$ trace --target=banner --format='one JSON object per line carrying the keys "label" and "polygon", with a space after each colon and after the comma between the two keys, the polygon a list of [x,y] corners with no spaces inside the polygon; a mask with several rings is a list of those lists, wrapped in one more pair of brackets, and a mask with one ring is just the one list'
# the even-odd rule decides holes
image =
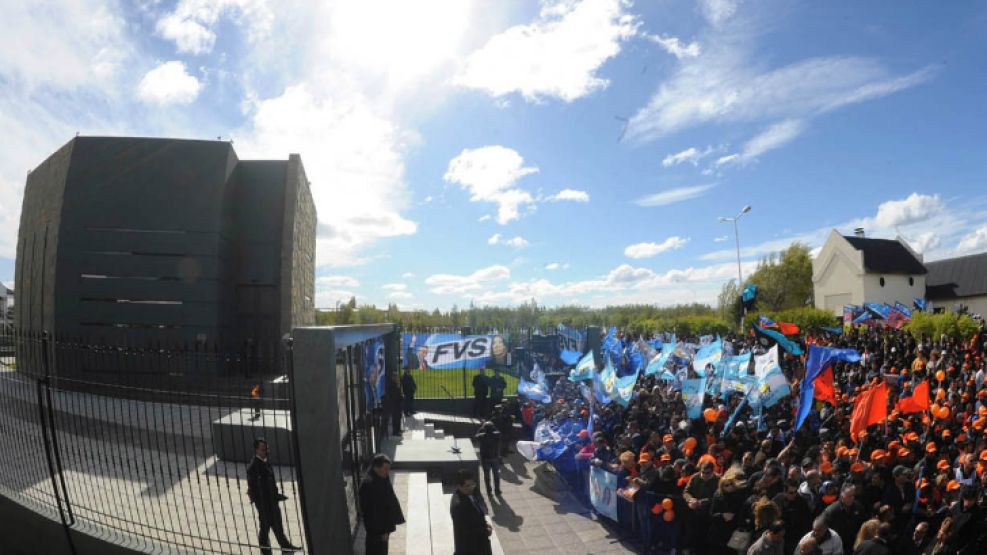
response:
{"label": "banner", "polygon": [[596,370],[594,356],[592,351],[590,351],[579,360],[574,369],[570,370],[569,376],[569,380],[573,381],[592,380]]}
{"label": "banner", "polygon": [[617,475],[607,471],[599,467],[593,466],[590,473],[590,497],[593,508],[600,514],[617,522],[616,492],[617,486]]}
{"label": "banner", "polygon": [[381,337],[367,342],[364,346],[364,355],[363,359],[364,367],[364,378],[366,402],[368,407],[372,407],[377,406],[384,394],[386,373],[385,374],[385,367],[384,343]]}
{"label": "banner", "polygon": [[509,351],[505,337],[499,334],[462,336],[457,334],[445,333],[440,334],[404,333],[402,339],[402,351],[405,357],[404,363],[406,368],[426,370],[434,369],[485,368],[488,364],[497,365],[506,365]]}
{"label": "banner", "polygon": [[579,330],[567,327],[560,323],[557,327],[557,332],[560,336],[560,346],[561,350],[576,351],[580,353],[584,353],[586,346],[586,334],[585,330]]}
{"label": "banner", "polygon": [[776,404],[791,393],[790,385],[782,371],[778,362],[778,346],[776,345],[765,354],[755,357],[755,375],[758,381],[759,400],[766,407],[770,407]]}

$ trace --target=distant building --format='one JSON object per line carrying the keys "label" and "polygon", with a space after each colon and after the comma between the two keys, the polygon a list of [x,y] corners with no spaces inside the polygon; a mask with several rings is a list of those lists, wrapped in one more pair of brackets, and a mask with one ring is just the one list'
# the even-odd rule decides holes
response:
{"label": "distant building", "polygon": [[987,253],[977,254],[925,263],[928,273],[926,280],[926,297],[935,307],[950,310],[963,306],[972,314],[987,316]]}
{"label": "distant building", "polygon": [[0,283],[0,331],[6,331],[12,329],[14,322],[14,291],[8,288],[4,285]]}
{"label": "distant building", "polygon": [[901,238],[891,240],[865,237],[859,228],[853,236],[843,236],[834,229],[813,262],[813,284],[816,307],[841,314],[844,305],[860,305],[865,302],[893,304],[898,301],[910,307],[916,298],[924,299],[937,309],[953,309],[964,306],[972,313],[987,315],[987,253],[929,262],[924,262],[922,255],[917,253]]}
{"label": "distant building", "polygon": [[927,269],[922,262],[922,255],[915,252],[902,240],[866,238],[861,229],[853,236],[843,236],[834,229],[813,262],[813,286],[816,307],[841,314],[844,305],[860,305],[865,302],[887,303],[892,304],[899,301],[910,306],[914,298],[925,298]]}
{"label": "distant building", "polygon": [[294,326],[314,323],[314,271],[316,211],[300,156],[268,161],[239,160],[229,142],[138,138],[75,137],[47,159],[27,177],[18,237],[15,282],[18,329],[117,343],[176,345],[194,342],[228,348],[274,343]]}

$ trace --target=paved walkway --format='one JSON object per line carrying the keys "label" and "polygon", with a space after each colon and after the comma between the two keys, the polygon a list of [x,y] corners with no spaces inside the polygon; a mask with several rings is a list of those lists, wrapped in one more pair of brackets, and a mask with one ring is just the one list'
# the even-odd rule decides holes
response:
{"label": "paved walkway", "polygon": [[501,474],[503,496],[488,501],[491,505],[491,516],[505,554],[513,555],[539,554],[591,555],[637,553],[633,544],[621,540],[603,518],[594,514],[576,498],[561,478],[545,463],[528,461],[515,453],[506,458]]}

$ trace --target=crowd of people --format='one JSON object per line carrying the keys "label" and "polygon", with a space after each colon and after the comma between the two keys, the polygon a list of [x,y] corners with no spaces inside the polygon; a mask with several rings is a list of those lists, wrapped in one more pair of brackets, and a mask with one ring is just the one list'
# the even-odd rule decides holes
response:
{"label": "crowd of people", "polygon": [[[743,395],[706,395],[704,417],[690,420],[675,384],[655,376],[640,376],[636,394],[626,408],[614,403],[590,407],[575,383],[563,378],[554,383],[551,405],[530,401],[521,409],[529,428],[545,418],[559,423],[576,418],[585,424],[554,464],[576,489],[585,492],[589,467],[597,466],[618,474],[620,524],[636,533],[646,553],[832,555],[903,553],[909,555],[967,555],[987,552],[987,415],[987,332],[969,338],[915,338],[904,330],[859,327],[837,334],[825,332],[811,339],[818,344],[858,350],[861,361],[833,363],[836,404],[816,402],[812,415],[798,431],[794,427],[800,380],[804,375],[804,357],[786,356],[781,365],[793,388],[792,394],[757,416],[744,406],[726,428]],[[850,438],[851,412],[860,393],[882,381],[890,387],[888,419]],[[897,401],[910,395],[922,383],[928,383],[933,401],[928,411],[896,411]],[[728,337],[736,353],[762,349],[749,337]]]}

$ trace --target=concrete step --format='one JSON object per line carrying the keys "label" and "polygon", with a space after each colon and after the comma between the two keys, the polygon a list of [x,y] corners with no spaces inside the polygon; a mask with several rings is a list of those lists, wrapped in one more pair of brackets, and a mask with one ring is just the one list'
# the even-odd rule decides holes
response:
{"label": "concrete step", "polygon": [[405,555],[432,555],[431,530],[429,519],[430,508],[429,501],[429,486],[426,472],[410,472],[408,476],[408,491],[407,504],[405,509],[406,521],[406,538]]}
{"label": "concrete step", "polygon": [[424,440],[425,438],[425,431],[423,430],[415,430],[411,431],[411,439],[414,440]]}
{"label": "concrete step", "polygon": [[452,555],[454,551],[453,525],[450,512],[451,496],[443,493],[443,487],[441,483],[428,483],[429,505],[429,516],[430,522],[432,555]]}
{"label": "concrete step", "polygon": [[440,429],[435,429],[433,433],[434,435],[433,434],[434,439],[444,439],[445,435],[444,431]]}
{"label": "concrete step", "polygon": [[434,423],[425,423],[424,426],[425,438],[430,439],[434,438],[435,427]]}

